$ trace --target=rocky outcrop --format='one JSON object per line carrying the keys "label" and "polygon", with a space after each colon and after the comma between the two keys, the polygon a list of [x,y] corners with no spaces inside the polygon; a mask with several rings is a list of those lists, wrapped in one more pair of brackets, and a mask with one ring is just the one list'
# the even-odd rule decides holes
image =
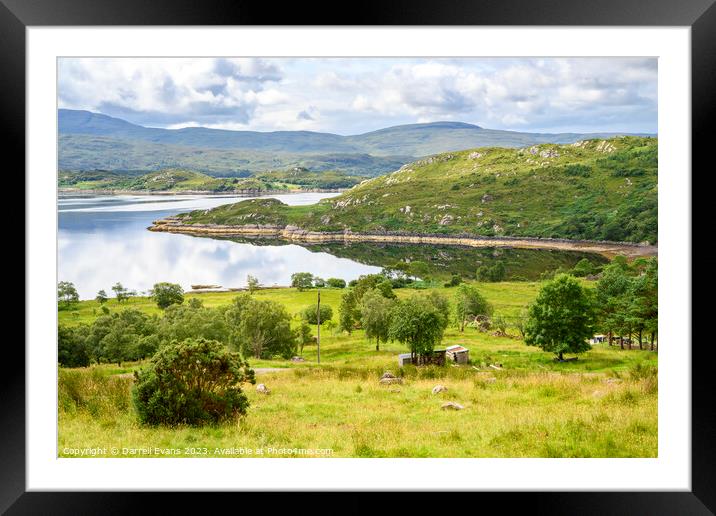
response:
{"label": "rocky outcrop", "polygon": [[584,241],[561,239],[518,237],[487,237],[461,234],[453,235],[430,235],[405,232],[355,233],[349,230],[334,232],[324,232],[312,231],[289,225],[285,226],[264,224],[227,225],[207,224],[188,224],[175,217],[157,220],[147,229],[151,231],[189,234],[274,238],[309,243],[348,242],[402,243],[415,244],[451,245],[482,248],[487,247],[498,247],[565,250],[599,253],[610,257],[619,254],[631,257],[644,256],[657,256],[658,246],[618,242]]}

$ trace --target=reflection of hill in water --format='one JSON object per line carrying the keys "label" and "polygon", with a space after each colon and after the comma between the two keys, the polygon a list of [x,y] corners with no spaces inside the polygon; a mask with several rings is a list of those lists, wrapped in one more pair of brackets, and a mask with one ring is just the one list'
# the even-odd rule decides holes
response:
{"label": "reflection of hill in water", "polygon": [[607,258],[595,253],[553,250],[525,249],[500,247],[480,248],[439,245],[386,244],[378,243],[330,243],[310,244],[274,239],[237,238],[233,237],[223,239],[260,246],[299,245],[313,252],[324,252],[340,258],[346,258],[362,264],[380,267],[390,266],[400,261],[404,262],[421,261],[429,265],[431,273],[437,277],[444,278],[456,273],[467,278],[474,278],[478,267],[485,265],[490,266],[500,261],[505,266],[506,280],[538,280],[541,273],[559,268],[570,269],[582,258],[586,258],[594,264],[603,264],[608,262]]}

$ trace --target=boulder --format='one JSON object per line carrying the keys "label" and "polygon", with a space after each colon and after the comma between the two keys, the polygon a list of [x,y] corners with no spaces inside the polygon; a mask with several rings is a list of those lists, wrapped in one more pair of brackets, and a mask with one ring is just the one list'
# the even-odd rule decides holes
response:
{"label": "boulder", "polygon": [[439,225],[443,226],[448,225],[450,225],[454,219],[455,218],[451,215],[447,214],[442,217],[443,218],[439,221]]}
{"label": "boulder", "polygon": [[386,372],[385,371],[381,377],[381,379],[390,378],[396,378],[396,376],[391,373],[392,372],[387,371]]}
{"label": "boulder", "polygon": [[449,390],[446,387],[442,385],[436,385],[432,390],[432,394],[437,394],[441,392]]}
{"label": "boulder", "polygon": [[305,362],[305,359],[301,357],[297,356],[295,356],[291,358],[292,363],[293,362]]}
{"label": "boulder", "polygon": [[453,402],[445,402],[441,407],[441,409],[446,410],[460,410],[464,409],[464,406],[460,405],[459,403]]}
{"label": "boulder", "polygon": [[256,390],[258,393],[265,394],[269,394],[270,392],[270,390],[264,385],[266,384],[261,383],[256,386]]}
{"label": "boulder", "polygon": [[401,384],[403,383],[402,378],[391,377],[389,378],[382,378],[379,382],[379,383],[384,385],[395,384]]}

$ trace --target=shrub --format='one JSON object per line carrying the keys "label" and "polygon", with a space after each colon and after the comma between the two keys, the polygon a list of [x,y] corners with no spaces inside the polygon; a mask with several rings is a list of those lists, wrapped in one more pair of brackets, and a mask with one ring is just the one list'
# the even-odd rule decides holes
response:
{"label": "shrub", "polygon": [[587,258],[583,258],[572,268],[572,274],[577,277],[585,277],[593,273],[594,268],[591,262]]}
{"label": "shrub", "polygon": [[[317,315],[318,309],[316,303],[305,308],[301,313],[301,318],[305,321],[310,324],[318,324]],[[320,310],[320,319],[322,324],[332,319],[333,315],[333,309],[328,305],[321,305]]]}
{"label": "shrub", "polygon": [[462,282],[462,278],[457,274],[453,274],[451,278],[448,282],[444,283],[444,287],[448,288],[453,287],[458,285]]}
{"label": "shrub", "polygon": [[500,260],[491,266],[484,265],[478,268],[476,275],[478,281],[487,282],[499,282],[504,280],[506,272],[504,265]]}
{"label": "shrub", "polygon": [[583,165],[579,164],[571,164],[565,166],[564,169],[565,174],[569,176],[589,177],[591,170],[588,166]]}
{"label": "shrub", "polygon": [[135,373],[135,386],[133,390],[133,400],[141,423],[149,425],[174,425],[178,424],[199,425],[233,419],[246,413],[249,403],[240,386],[243,382],[255,383],[253,372],[237,353],[230,352],[219,342],[201,338],[174,342],[162,348],[152,359],[148,368]]}

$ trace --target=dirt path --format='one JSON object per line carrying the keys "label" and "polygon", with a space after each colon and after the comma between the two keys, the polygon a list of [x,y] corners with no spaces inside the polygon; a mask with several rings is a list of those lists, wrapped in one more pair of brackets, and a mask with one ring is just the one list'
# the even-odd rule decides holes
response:
{"label": "dirt path", "polygon": [[289,368],[253,368],[253,370],[256,375],[268,373],[280,372],[292,370]]}

